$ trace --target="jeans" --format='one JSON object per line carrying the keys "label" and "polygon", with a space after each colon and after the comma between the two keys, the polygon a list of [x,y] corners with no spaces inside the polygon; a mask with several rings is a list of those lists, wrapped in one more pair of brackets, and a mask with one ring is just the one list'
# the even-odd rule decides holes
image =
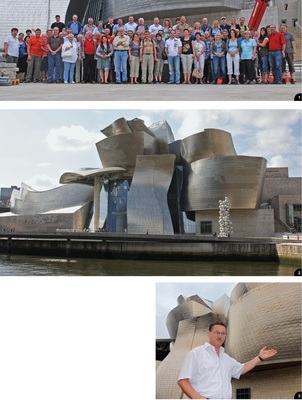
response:
{"label": "jeans", "polygon": [[[48,53],[48,80],[51,81],[55,80],[58,81],[61,79],[61,63],[62,65],[61,56],[61,52],[57,52],[54,56],[50,53]],[[55,70],[55,79],[54,76],[54,68]]]}
{"label": "jeans", "polygon": [[114,58],[115,64],[116,82],[121,82],[121,77],[123,82],[127,82],[128,78],[127,77],[127,65],[128,55],[128,51],[124,50],[120,51],[115,51]]}
{"label": "jeans", "polygon": [[260,69],[263,74],[268,74],[269,72],[269,66],[268,59],[268,55],[260,57]]}
{"label": "jeans", "polygon": [[180,83],[180,56],[168,56],[169,72],[170,78],[170,82],[173,83]]}
{"label": "jeans", "polygon": [[279,51],[269,51],[269,62],[271,69],[272,67],[272,71],[274,78],[274,82],[281,82],[282,76],[282,52],[278,50]]}
{"label": "jeans", "polygon": [[[218,57],[214,55],[213,58],[213,81],[216,82],[218,77],[220,76],[224,79],[225,79],[226,73],[226,69],[225,56],[219,57]],[[219,75],[219,68],[221,71],[221,75]]]}
{"label": "jeans", "polygon": [[74,77],[75,63],[65,62],[64,60],[64,82],[70,82],[70,83],[74,81]]}

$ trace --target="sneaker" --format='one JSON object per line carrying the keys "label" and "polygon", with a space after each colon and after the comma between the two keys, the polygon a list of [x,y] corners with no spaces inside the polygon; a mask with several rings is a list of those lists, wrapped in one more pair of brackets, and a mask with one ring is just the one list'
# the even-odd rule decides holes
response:
{"label": "sneaker", "polygon": [[286,79],[283,78],[282,80],[282,84],[286,84]]}
{"label": "sneaker", "polygon": [[64,84],[68,84],[68,81],[64,81]]}
{"label": "sneaker", "polygon": [[75,84],[75,81],[71,81],[71,84]]}
{"label": "sneaker", "polygon": [[291,79],[291,84],[295,84],[295,83],[294,79]]}

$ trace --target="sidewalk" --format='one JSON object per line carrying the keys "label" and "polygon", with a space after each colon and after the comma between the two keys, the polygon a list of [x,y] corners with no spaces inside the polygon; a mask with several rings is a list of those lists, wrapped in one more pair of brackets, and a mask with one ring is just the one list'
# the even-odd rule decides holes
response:
{"label": "sidewalk", "polygon": [[202,85],[198,84],[186,85],[182,84],[178,85],[160,84],[117,85],[113,84],[106,85],[96,84],[56,84],[34,83],[5,86],[0,86],[0,101],[107,101],[205,101],[293,101],[295,96],[301,92],[301,77],[298,77],[298,82],[294,85],[289,84],[283,85],[262,85],[258,84],[254,85],[214,85],[210,84]]}

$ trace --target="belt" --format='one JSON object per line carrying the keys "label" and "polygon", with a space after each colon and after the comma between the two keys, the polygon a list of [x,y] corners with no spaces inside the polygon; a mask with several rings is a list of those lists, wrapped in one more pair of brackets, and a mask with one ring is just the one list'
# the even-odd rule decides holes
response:
{"label": "belt", "polygon": [[152,55],[154,53],[142,53],[145,55]]}
{"label": "belt", "polygon": [[277,50],[269,50],[270,52],[274,52],[283,51],[281,49]]}
{"label": "belt", "polygon": [[117,51],[129,51],[125,49],[126,50],[114,50]]}

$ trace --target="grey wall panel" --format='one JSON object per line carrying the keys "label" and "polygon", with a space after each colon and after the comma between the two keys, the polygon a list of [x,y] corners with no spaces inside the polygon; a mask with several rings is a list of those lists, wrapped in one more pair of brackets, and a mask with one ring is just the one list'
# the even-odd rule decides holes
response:
{"label": "grey wall panel", "polygon": [[182,140],[181,149],[181,155],[189,164],[199,159],[220,156],[237,155],[233,144],[232,137],[230,133],[223,130],[215,129],[205,129],[204,131],[191,135],[186,138]]}
{"label": "grey wall panel", "polygon": [[175,155],[155,155],[153,156],[138,156],[132,182],[128,196],[128,210],[127,214],[128,222],[128,232],[130,233],[169,234],[173,234],[173,227],[167,201],[167,194],[173,175],[175,159]]}
{"label": "grey wall panel", "polygon": [[266,165],[266,159],[259,157],[237,156],[228,156],[226,157],[216,157],[199,160],[191,164],[190,168],[186,168],[183,188],[182,207],[184,211],[215,209],[219,209],[219,200],[225,199],[226,195],[229,199],[231,209],[253,209],[258,208],[261,196]]}

